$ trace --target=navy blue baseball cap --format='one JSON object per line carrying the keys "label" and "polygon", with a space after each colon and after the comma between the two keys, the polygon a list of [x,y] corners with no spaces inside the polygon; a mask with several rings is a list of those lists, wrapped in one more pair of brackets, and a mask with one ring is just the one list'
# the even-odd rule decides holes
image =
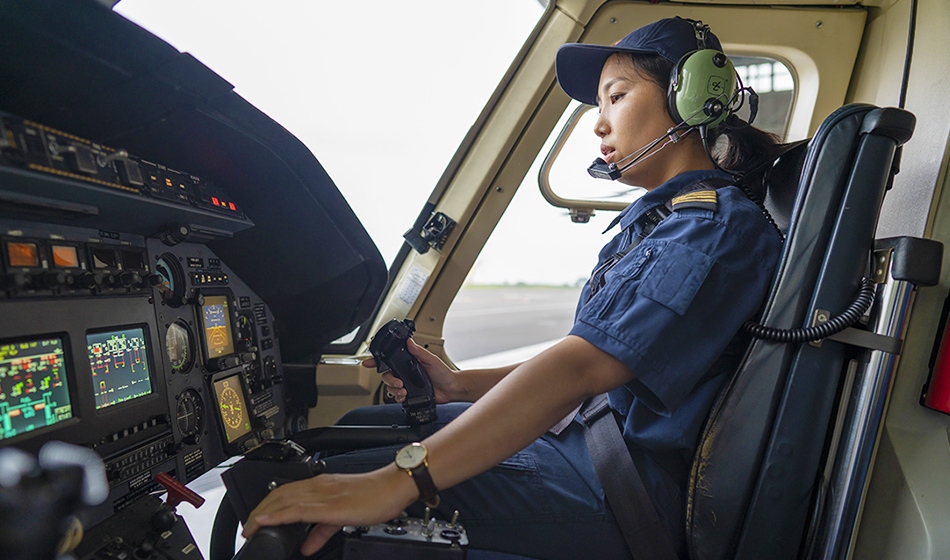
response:
{"label": "navy blue baseball cap", "polygon": [[[675,65],[685,55],[698,49],[700,45],[695,24],[689,20],[677,17],[660,20],[635,30],[612,46],[577,43],[568,43],[559,48],[556,57],[556,73],[559,84],[568,95],[581,102],[593,105],[597,105],[597,90],[603,65],[611,54],[622,52],[648,54],[657,54],[669,60]],[[705,35],[705,48],[722,50],[719,39],[708,30]]]}

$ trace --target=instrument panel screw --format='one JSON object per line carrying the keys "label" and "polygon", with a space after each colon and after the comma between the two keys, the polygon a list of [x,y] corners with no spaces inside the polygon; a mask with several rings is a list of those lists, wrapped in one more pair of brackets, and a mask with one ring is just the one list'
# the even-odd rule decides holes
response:
{"label": "instrument panel screw", "polygon": [[611,17],[609,21],[612,25],[613,24],[617,23],[617,19],[615,17]]}
{"label": "instrument panel screw", "polygon": [[816,21],[815,26],[818,30],[819,29],[823,27],[823,23],[820,19],[819,21]]}

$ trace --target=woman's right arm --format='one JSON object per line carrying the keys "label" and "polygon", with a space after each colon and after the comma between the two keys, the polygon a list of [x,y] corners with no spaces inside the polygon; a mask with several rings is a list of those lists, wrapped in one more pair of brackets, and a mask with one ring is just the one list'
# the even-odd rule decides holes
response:
{"label": "woman's right arm", "polygon": [[[440,358],[409,339],[407,348],[418,360],[430,377],[435,392],[436,402],[440,404],[452,402],[474,402],[483,395],[520,364],[515,364],[493,368],[486,368],[457,371],[450,368]],[[397,402],[402,402],[406,396],[406,392],[401,381],[390,373],[385,373],[381,377],[387,388]],[[375,361],[371,359],[363,362],[365,367],[375,367]]]}

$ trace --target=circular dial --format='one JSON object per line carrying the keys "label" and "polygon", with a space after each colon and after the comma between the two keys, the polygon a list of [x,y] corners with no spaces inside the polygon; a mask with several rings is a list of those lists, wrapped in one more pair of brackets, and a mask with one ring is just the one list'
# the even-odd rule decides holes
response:
{"label": "circular dial", "polygon": [[165,339],[166,354],[173,371],[177,373],[185,372],[190,369],[194,361],[194,347],[192,341],[192,336],[188,326],[179,320],[169,325],[166,332]]}
{"label": "circular dial", "polygon": [[203,406],[201,396],[193,389],[187,389],[178,396],[176,410],[176,421],[184,443],[195,444],[200,438],[201,433],[203,429]]}
{"label": "circular dial", "polygon": [[221,416],[225,423],[232,429],[240,429],[244,418],[243,407],[243,400],[239,394],[231,387],[225,387],[219,397],[219,406],[221,410]]}
{"label": "circular dial", "polygon": [[399,468],[411,470],[423,464],[427,455],[427,450],[421,443],[413,443],[402,448],[397,454],[395,458],[395,463]]}
{"label": "circular dial", "polygon": [[168,305],[174,307],[181,305],[185,289],[185,284],[182,270],[177,258],[170,253],[164,253],[157,261],[155,265],[155,272],[159,277],[160,281],[158,287],[164,302]]}

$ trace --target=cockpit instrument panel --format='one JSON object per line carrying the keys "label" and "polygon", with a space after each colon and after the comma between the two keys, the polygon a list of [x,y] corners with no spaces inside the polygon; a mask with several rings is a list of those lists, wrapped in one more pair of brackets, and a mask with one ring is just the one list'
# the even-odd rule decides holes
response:
{"label": "cockpit instrument panel", "polygon": [[14,445],[34,454],[48,440],[61,440],[91,448],[104,459],[111,495],[93,517],[107,518],[156,490],[155,475],[162,472],[187,483],[228,457],[246,451],[265,439],[284,435],[285,401],[279,348],[269,308],[205,243],[212,237],[230,235],[252,225],[230,194],[206,180],[0,111],[0,196],[14,203],[0,207],[0,445]]}

